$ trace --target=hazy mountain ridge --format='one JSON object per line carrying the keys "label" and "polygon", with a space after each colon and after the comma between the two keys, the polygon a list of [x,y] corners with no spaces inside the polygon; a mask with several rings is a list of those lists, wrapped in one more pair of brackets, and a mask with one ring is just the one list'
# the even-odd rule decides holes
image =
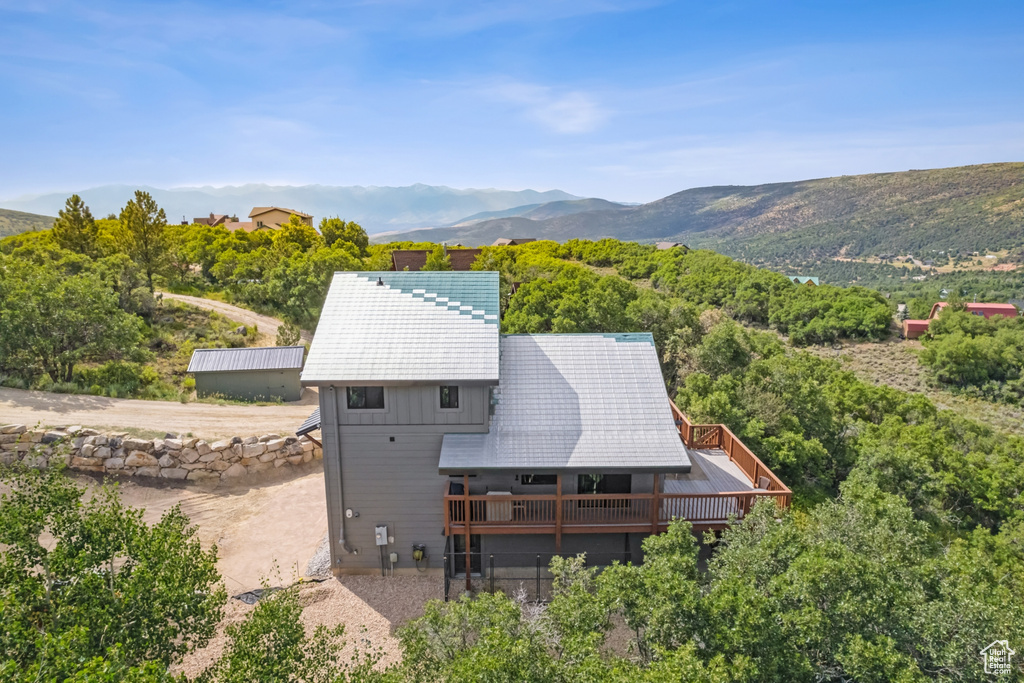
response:
{"label": "hazy mountain ridge", "polygon": [[467,245],[490,244],[498,237],[510,235],[562,241],[573,238],[599,239],[605,237],[643,241],[668,239],[751,259],[829,258],[833,256],[912,251],[928,248],[972,250],[1010,248],[1024,245],[1024,163],[1003,163],[940,169],[839,177],[752,186],[720,186],[689,189],[641,206],[583,212],[540,220],[512,217],[483,221],[466,227],[416,231],[389,236],[393,239],[458,241]]}
{"label": "hazy mountain ridge", "polygon": [[55,219],[54,217],[6,209],[0,209],[0,238],[29,231],[47,229],[51,228]]}
{"label": "hazy mountain ridge", "polygon": [[607,209],[612,210],[628,208],[628,205],[621,204],[598,198],[585,198],[587,199],[553,201],[541,204],[533,204],[500,211],[481,212],[465,218],[447,227],[466,227],[487,220],[515,217],[527,218],[533,220],[539,220],[588,211]]}
{"label": "hazy mountain ridge", "polygon": [[[467,216],[486,211],[500,211],[526,205],[540,205],[555,201],[579,199],[561,190],[539,191],[532,190],[462,189],[418,184],[404,187],[350,186],[279,186],[249,184],[240,186],[163,189],[143,186],[109,185],[77,191],[96,216],[118,213],[137,188],[148,191],[165,210],[170,223],[219,212],[233,214],[244,220],[254,206],[276,205],[312,214],[318,220],[325,216],[337,216],[358,222],[371,233],[451,224]],[[21,211],[56,214],[73,191],[15,198],[1,202],[5,207]]]}

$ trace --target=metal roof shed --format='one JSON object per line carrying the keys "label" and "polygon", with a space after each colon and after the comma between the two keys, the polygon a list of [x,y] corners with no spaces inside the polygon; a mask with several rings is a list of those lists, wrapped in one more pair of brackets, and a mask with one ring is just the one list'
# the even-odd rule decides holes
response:
{"label": "metal roof shed", "polygon": [[229,349],[195,349],[187,371],[194,375],[198,397],[222,396],[233,399],[255,401],[298,401],[301,394],[300,374],[303,366],[304,346],[289,346],[285,347],[264,347]]}

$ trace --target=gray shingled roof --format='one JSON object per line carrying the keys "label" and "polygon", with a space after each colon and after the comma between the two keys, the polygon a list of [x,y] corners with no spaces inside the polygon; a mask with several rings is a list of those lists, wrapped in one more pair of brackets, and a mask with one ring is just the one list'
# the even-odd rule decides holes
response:
{"label": "gray shingled roof", "polygon": [[340,272],[335,274],[325,302],[302,377],[304,384],[371,382],[378,385],[422,381],[454,381],[496,383],[498,379],[498,329],[499,281],[497,272]]}
{"label": "gray shingled roof", "polygon": [[305,350],[303,346],[289,346],[285,347],[264,347],[221,349],[196,349],[193,353],[186,373],[221,372],[292,369],[301,369],[303,365],[303,355]]}
{"label": "gray shingled roof", "polygon": [[590,335],[510,335],[501,337],[501,380],[489,434],[445,434],[438,468],[443,475],[498,469],[533,473],[572,471],[689,472],[690,460],[675,425],[653,341],[650,334]]}

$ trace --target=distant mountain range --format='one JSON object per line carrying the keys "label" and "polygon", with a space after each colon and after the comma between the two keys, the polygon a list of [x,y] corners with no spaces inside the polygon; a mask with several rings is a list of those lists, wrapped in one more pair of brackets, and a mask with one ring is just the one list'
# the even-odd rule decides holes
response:
{"label": "distant mountain range", "polygon": [[5,209],[0,209],[0,237],[36,230],[49,229],[53,226],[54,217]]}
{"label": "distant mountain range", "polygon": [[491,243],[500,236],[564,241],[573,238],[599,239],[605,237],[640,241],[673,240],[756,261],[780,262],[933,249],[973,250],[1012,248],[1024,245],[1024,163],[1000,163],[953,168],[851,176],[751,186],[718,186],[686,190],[647,204],[631,207],[616,206],[540,218],[544,207],[532,207],[515,215],[461,222],[456,226],[388,235],[389,240],[438,241],[458,242],[468,246]]}
{"label": "distant mountain range", "polygon": [[448,227],[453,227],[457,228],[466,227],[488,220],[512,217],[517,217],[535,220],[539,220],[589,211],[626,209],[630,205],[620,204],[597,198],[555,201],[540,204],[534,204],[516,207],[500,211],[491,211],[478,213],[460,220]]}
{"label": "distant mountain range", "polygon": [[120,185],[108,185],[88,189],[21,197],[0,201],[6,209],[54,215],[63,207],[67,197],[74,193],[79,194],[97,218],[118,213],[138,188],[148,191],[165,211],[170,223],[213,213],[238,215],[243,221],[254,206],[279,206],[312,214],[317,221],[324,216],[337,216],[360,223],[370,233],[450,225],[470,215],[580,198],[558,190],[540,192],[532,190],[460,189],[419,184],[405,187],[279,186],[250,184],[241,186],[163,189]]}

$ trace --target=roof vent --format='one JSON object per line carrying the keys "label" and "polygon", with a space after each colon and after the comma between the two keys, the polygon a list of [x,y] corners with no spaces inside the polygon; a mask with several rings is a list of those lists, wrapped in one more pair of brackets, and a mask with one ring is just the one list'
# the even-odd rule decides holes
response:
{"label": "roof vent", "polygon": [[378,277],[377,283],[377,286],[384,286],[384,283],[381,277]]}

